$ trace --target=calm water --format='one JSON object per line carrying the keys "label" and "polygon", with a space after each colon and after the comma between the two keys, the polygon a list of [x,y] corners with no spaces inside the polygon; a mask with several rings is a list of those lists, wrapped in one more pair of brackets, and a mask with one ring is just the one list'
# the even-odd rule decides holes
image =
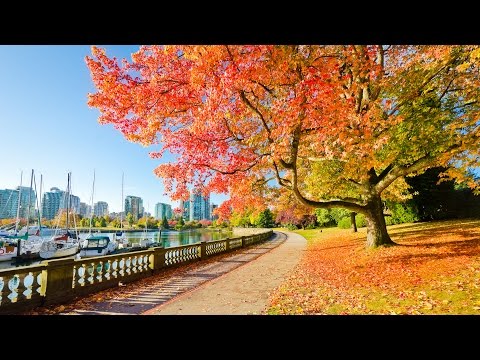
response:
{"label": "calm water", "polygon": [[165,247],[175,247],[181,245],[191,244],[203,241],[208,241],[219,240],[231,236],[231,233],[227,232],[222,232],[207,230],[197,230],[188,230],[180,232],[167,230],[151,232],[148,232],[146,236],[144,232],[127,232],[126,236],[130,243],[138,243],[141,239],[146,237],[157,242],[163,242]]}
{"label": "calm water", "polygon": [[[196,229],[194,230],[188,230],[179,232],[177,231],[166,230],[151,232],[150,231],[146,233],[142,231],[136,232],[126,232],[126,236],[130,244],[137,243],[142,239],[146,237],[157,242],[163,242],[165,248],[196,243],[203,241],[211,241],[223,239],[232,236],[231,232],[222,232],[203,229]],[[0,269],[4,269],[19,266],[33,265],[41,262],[42,259],[18,264],[8,261],[0,262]],[[80,233],[80,238],[85,239],[88,235],[88,233]],[[102,233],[102,235],[107,235],[112,239],[113,233]]]}

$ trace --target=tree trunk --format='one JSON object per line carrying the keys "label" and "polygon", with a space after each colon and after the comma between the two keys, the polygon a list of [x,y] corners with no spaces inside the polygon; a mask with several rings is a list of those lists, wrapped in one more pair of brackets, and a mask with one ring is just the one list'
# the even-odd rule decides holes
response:
{"label": "tree trunk", "polygon": [[373,248],[381,246],[390,246],[395,244],[391,239],[387,231],[386,225],[383,213],[383,208],[380,196],[377,196],[368,206],[365,214],[367,225],[367,242],[366,244],[367,248]]}
{"label": "tree trunk", "polygon": [[353,232],[357,232],[356,219],[356,212],[351,212],[350,214],[352,226],[352,230]]}

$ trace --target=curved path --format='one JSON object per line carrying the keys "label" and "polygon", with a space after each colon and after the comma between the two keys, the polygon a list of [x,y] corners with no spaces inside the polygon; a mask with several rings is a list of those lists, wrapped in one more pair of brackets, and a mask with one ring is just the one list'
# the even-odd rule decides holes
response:
{"label": "curved path", "polygon": [[176,269],[170,269],[162,275],[144,279],[126,285],[126,287],[108,290],[110,295],[94,294],[80,301],[82,305],[78,306],[75,302],[63,307],[61,314],[113,315],[144,314],[152,315],[163,314],[261,314],[266,308],[269,295],[290,273],[299,260],[306,245],[306,240],[296,233],[275,231],[273,237],[265,242],[208,259],[204,262],[189,265]]}
{"label": "curved path", "polygon": [[[282,283],[297,264],[306,246],[306,240],[300,235],[289,232],[285,232],[287,239],[283,244],[234,270],[208,282],[161,305],[143,313],[151,315],[174,314],[234,314],[238,315],[255,314],[262,314],[267,306],[270,293]],[[283,233],[276,232],[278,236]]]}

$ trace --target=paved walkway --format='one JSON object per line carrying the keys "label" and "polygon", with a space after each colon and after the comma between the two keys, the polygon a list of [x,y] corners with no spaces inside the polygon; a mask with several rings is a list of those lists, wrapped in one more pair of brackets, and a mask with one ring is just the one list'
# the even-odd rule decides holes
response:
{"label": "paved walkway", "polygon": [[235,315],[262,314],[267,306],[270,293],[282,283],[289,275],[298,262],[306,246],[306,239],[295,233],[286,232],[287,238],[283,244],[256,259],[201,286],[145,313],[153,315],[174,314],[224,314]]}
{"label": "paved walkway", "polygon": [[87,310],[78,309],[62,312],[66,314],[111,315],[144,314],[154,315],[161,314],[260,314],[266,308],[269,295],[289,274],[300,258],[302,253],[306,246],[306,241],[302,236],[288,232],[274,232],[274,237],[260,244],[207,260],[204,264],[200,263],[194,264],[191,269],[176,269],[171,276],[165,276],[158,279],[144,279],[144,283],[122,289],[118,295],[104,301],[94,302],[88,302]]}

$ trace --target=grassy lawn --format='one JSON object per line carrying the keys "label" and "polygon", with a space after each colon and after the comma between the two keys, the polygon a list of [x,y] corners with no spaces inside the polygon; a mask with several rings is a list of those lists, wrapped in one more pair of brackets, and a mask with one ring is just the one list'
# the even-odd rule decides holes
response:
{"label": "grassy lawn", "polygon": [[366,228],[361,228],[358,233],[336,228],[295,231],[307,239],[308,244],[304,256],[290,278],[275,291],[270,298],[269,314],[480,314],[480,220],[456,220],[439,222],[394,225],[388,227],[392,238],[399,246],[369,250],[365,249]]}

